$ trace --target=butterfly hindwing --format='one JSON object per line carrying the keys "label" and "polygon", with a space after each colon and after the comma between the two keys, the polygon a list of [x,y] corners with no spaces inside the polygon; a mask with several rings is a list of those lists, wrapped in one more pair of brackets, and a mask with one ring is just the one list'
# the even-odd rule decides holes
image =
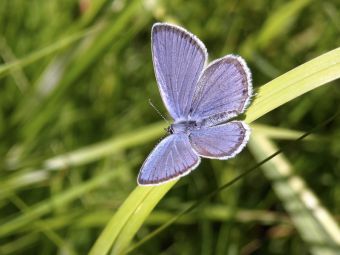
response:
{"label": "butterfly hindwing", "polygon": [[141,185],[155,185],[163,183],[187,174],[192,170],[198,166],[200,162],[200,157],[193,150],[190,143],[187,135],[182,133],[183,134],[174,134],[167,137],[160,142],[150,154],[144,163],[140,171],[138,178],[138,183]]}
{"label": "butterfly hindwing", "polygon": [[240,121],[233,121],[231,122],[211,127],[202,127],[201,129],[193,131],[189,136],[191,144],[194,149],[200,156],[208,158],[227,159],[231,158],[237,155],[243,148],[246,144],[249,138],[250,130],[248,126],[244,122]]}

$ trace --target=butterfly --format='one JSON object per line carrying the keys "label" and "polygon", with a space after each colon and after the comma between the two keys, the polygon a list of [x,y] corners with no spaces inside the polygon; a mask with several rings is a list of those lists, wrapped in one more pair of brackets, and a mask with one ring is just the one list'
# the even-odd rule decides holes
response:
{"label": "butterfly", "polygon": [[167,128],[169,135],[156,146],[144,162],[139,173],[137,181],[139,185],[158,185],[188,174],[200,164],[201,157],[224,160],[234,157],[245,147],[250,135],[250,129],[244,121],[230,120],[236,116],[242,114],[248,105],[252,94],[252,82],[250,70],[245,62],[240,56],[232,55],[227,55],[214,61],[207,65],[208,54],[205,45],[194,35],[182,27],[166,23],[155,23],[152,28],[151,37],[153,65],[158,86],[163,101],[174,122]]}

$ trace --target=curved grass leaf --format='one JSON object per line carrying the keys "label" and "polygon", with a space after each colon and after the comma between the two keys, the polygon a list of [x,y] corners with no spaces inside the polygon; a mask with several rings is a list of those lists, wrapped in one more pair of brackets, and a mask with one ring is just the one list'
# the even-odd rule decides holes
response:
{"label": "curved grass leaf", "polygon": [[274,109],[298,97],[303,94],[340,77],[340,48],[337,48],[316,58],[284,74],[264,85],[260,87],[251,106],[247,111],[245,121],[249,123],[255,120],[261,116]]}
{"label": "curved grass leaf", "polygon": [[[110,236],[111,238],[99,238],[89,253],[91,255],[102,254],[103,251],[108,251],[112,245],[112,240],[117,240],[117,245],[115,246],[114,253],[118,253],[127,246],[130,240],[135,233],[135,229],[140,227],[143,222],[139,220],[141,217],[145,219],[156,205],[158,202],[174,184],[176,182],[169,182],[162,186],[161,190],[156,189],[159,187],[137,187],[126,200],[108,224],[102,234],[104,236]],[[124,235],[120,235],[123,231]],[[126,238],[128,235],[130,238]]]}

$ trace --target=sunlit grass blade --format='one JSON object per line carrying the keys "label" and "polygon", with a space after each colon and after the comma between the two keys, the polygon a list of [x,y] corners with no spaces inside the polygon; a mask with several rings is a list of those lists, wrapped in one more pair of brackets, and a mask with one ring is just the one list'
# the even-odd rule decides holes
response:
{"label": "sunlit grass blade", "polygon": [[[283,204],[293,221],[302,238],[306,243],[312,254],[322,255],[327,254],[338,254],[340,247],[340,230],[335,219],[330,214],[323,206],[317,197],[308,187],[302,178],[294,174],[294,172],[290,163],[282,153],[270,161],[262,165],[263,171],[267,178],[272,182],[272,186],[276,194]],[[270,141],[266,136],[254,133],[250,139],[249,148],[258,161],[262,160],[278,150],[274,143]]]}
{"label": "sunlit grass blade", "polygon": [[[340,77],[340,47],[306,63],[277,78],[260,88],[253,103],[248,109],[245,121],[249,123],[253,121],[281,105],[305,93]],[[96,244],[96,254],[107,254],[109,247],[114,244],[113,251],[124,251],[138,229],[128,224],[126,225],[127,229],[122,228],[118,236],[107,235],[113,230],[109,229],[113,227],[110,223],[98,238],[100,241],[104,240],[108,244],[102,248]],[[174,181],[169,184],[154,187],[154,192],[159,192],[162,196],[178,181]],[[140,217],[138,213],[134,213],[132,217],[128,219],[136,225],[141,226],[146,216]],[[139,192],[135,192],[131,193],[127,201],[133,201],[138,200],[138,197],[144,194],[143,187],[138,187]],[[154,197],[146,196],[143,202],[146,207],[150,206],[149,213],[155,205]],[[121,207],[117,213],[129,213],[124,209],[127,207],[136,212],[140,205],[133,205],[129,206],[125,204]]]}
{"label": "sunlit grass blade", "polygon": [[274,109],[296,98],[305,93],[336,79],[340,78],[340,48],[335,49],[326,53],[284,74],[262,86],[260,88],[256,94],[253,102],[247,111],[245,121],[249,123],[255,120],[261,116]]}
{"label": "sunlit grass blade", "polygon": [[130,242],[133,237],[135,232],[139,229],[141,225],[158,202],[175,183],[171,182],[162,185],[162,190],[157,189],[157,187],[137,187],[126,200],[115,215],[110,221],[92,248],[89,254],[94,255],[107,253],[112,245],[112,240],[116,240],[116,244],[113,250],[113,254],[120,254]]}

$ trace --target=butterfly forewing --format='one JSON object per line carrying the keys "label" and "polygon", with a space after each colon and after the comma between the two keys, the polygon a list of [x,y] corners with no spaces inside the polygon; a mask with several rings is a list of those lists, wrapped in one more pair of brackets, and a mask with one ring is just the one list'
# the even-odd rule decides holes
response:
{"label": "butterfly forewing", "polygon": [[189,112],[196,84],[207,59],[207,52],[203,43],[196,37],[182,28],[173,25],[161,23],[156,23],[152,29],[152,48],[154,69],[157,81],[164,104],[172,117],[176,120],[183,119],[187,119]]}
{"label": "butterfly forewing", "polygon": [[167,137],[160,142],[150,154],[148,158],[145,161],[142,167],[138,177],[138,183],[141,185],[154,185],[162,183],[179,177],[189,173],[193,169],[197,167],[200,162],[200,158],[193,150],[186,134],[174,134]]}
{"label": "butterfly forewing", "polygon": [[210,127],[204,127],[198,130],[192,132],[189,137],[191,144],[194,149],[200,156],[209,158],[226,159],[231,158],[237,155],[243,148],[247,142],[249,138],[250,131],[248,126],[244,122],[240,121],[233,121],[228,123],[216,126]]}
{"label": "butterfly forewing", "polygon": [[229,119],[243,113],[246,107],[249,102],[252,91],[251,78],[250,72],[245,62],[240,57],[233,55],[228,55],[213,62],[204,70],[202,75],[199,80],[196,88],[190,116],[194,119],[203,119],[210,118],[214,124],[214,119],[216,120],[216,124]]}

